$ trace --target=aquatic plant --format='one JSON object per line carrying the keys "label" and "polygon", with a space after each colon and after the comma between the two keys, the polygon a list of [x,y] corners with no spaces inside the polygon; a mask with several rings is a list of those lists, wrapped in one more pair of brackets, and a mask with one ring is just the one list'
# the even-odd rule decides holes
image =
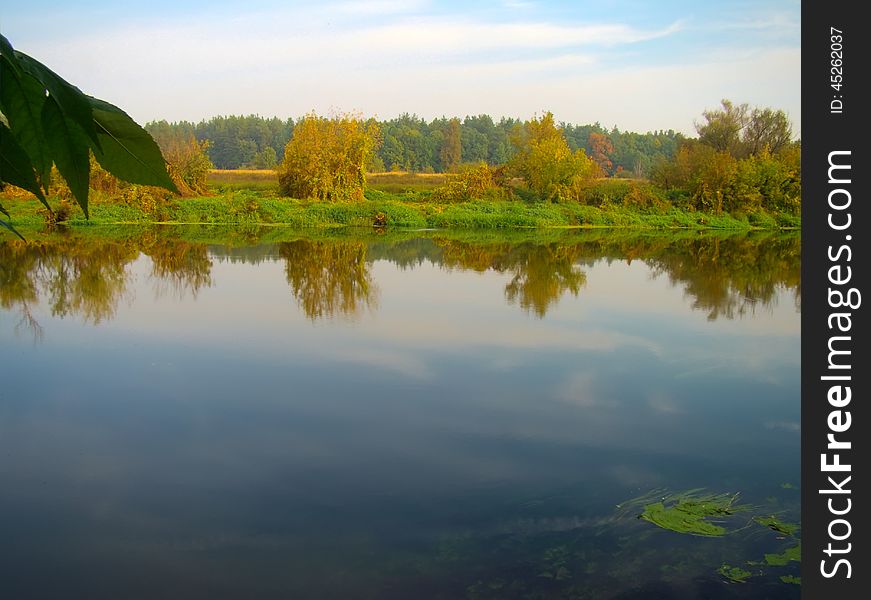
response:
{"label": "aquatic plant", "polygon": [[783,522],[778,517],[771,515],[772,516],[761,517],[759,516],[753,517],[753,521],[774,531],[790,537],[795,537],[796,532],[801,528],[799,524]]}
{"label": "aquatic plant", "polygon": [[752,576],[752,573],[740,567],[734,567],[724,563],[718,570],[717,572],[730,581],[736,583],[745,583],[748,578]]}
{"label": "aquatic plant", "polygon": [[[762,575],[771,567],[785,567],[793,561],[801,562],[801,543],[799,538],[800,524],[785,522],[775,515],[754,515],[745,526],[729,529],[722,525],[736,513],[755,510],[753,506],[736,504],[739,494],[709,494],[701,488],[680,493],[668,493],[660,488],[620,504],[617,508],[625,513],[643,507],[643,512],[636,517],[675,532],[705,537],[719,537],[744,529],[753,522],[783,536],[796,539],[798,543],[777,554],[764,554],[764,561],[746,561],[756,572],[751,572],[742,567],[733,566],[723,563],[716,571],[728,581],[734,583],[745,583],[748,578],[755,575]],[[800,576],[784,575],[779,578],[783,583],[800,584]]]}
{"label": "aquatic plant", "polygon": [[727,529],[711,519],[723,519],[748,509],[746,505],[735,505],[739,494],[709,494],[699,495],[698,489],[680,494],[665,496],[658,502],[646,504],[639,518],[650,522],[662,528],[681,533],[710,537],[718,537],[727,534]]}
{"label": "aquatic plant", "polygon": [[799,543],[784,550],[784,552],[777,554],[765,554],[764,558],[766,563],[771,566],[785,566],[791,561],[801,562],[801,541]]}

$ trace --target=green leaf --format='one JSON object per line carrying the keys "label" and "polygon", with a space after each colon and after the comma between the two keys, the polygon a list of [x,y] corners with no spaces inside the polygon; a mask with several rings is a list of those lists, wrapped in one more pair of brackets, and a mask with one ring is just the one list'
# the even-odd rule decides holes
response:
{"label": "green leaf", "polygon": [[16,74],[20,74],[21,69],[18,63],[15,51],[6,37],[0,34],[0,56],[7,57],[13,70],[14,70]]}
{"label": "green leaf", "polygon": [[0,106],[9,123],[9,127],[16,140],[29,156],[43,188],[47,192],[52,162],[47,150],[40,119],[42,107],[46,99],[44,86],[31,76],[25,73],[17,74],[5,54],[0,60]]}
{"label": "green leaf", "polygon": [[101,166],[120,179],[133,183],[159,186],[176,193],[180,193],[168,175],[165,162],[158,146],[151,136],[121,109],[104,101],[89,97],[102,148],[94,148],[94,153]]}
{"label": "green leaf", "polygon": [[88,97],[76,87],[66,81],[40,62],[16,50],[15,55],[22,69],[44,85],[65,117],[77,125],[98,148],[101,141],[99,141]]}
{"label": "green leaf", "polygon": [[4,124],[0,123],[0,181],[15,185],[33,193],[46,207],[50,209],[37,181],[32,162],[27,154],[16,141],[11,132]]}
{"label": "green leaf", "polygon": [[66,118],[54,98],[50,96],[43,105],[42,116],[42,123],[53,161],[66,181],[73,195],[87,217],[88,210],[89,171],[90,167],[87,141],[77,124]]}
{"label": "green leaf", "polygon": [[[16,235],[24,241],[26,241],[24,237],[8,222],[0,218],[0,226],[4,227]],[[0,210],[7,218],[11,218],[11,216],[5,208],[0,204]],[[0,186],[0,190],[2,190],[2,186]]]}
{"label": "green leaf", "polygon": [[9,223],[1,219],[0,220],[0,226],[4,227],[19,237],[22,241],[26,241],[26,239]]}

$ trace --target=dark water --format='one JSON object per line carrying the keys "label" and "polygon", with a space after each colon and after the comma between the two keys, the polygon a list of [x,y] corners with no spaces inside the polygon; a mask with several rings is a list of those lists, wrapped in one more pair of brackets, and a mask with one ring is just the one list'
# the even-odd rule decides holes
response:
{"label": "dark water", "polygon": [[[233,246],[198,244],[215,232],[152,230],[34,237],[27,247],[5,236],[0,243],[0,491],[0,598],[798,598],[800,588],[779,578],[798,574],[798,565],[749,564],[794,543],[750,521],[750,515],[775,514],[787,522],[799,519],[799,238],[792,236],[666,236],[595,233],[495,236],[418,233],[307,238],[273,231],[257,246],[233,233]],[[728,523],[730,534],[718,539],[682,535],[636,518],[643,507],[615,505],[654,490],[662,494],[690,489],[735,493],[753,509]],[[716,571],[724,563],[753,571],[746,583],[729,583]]]}

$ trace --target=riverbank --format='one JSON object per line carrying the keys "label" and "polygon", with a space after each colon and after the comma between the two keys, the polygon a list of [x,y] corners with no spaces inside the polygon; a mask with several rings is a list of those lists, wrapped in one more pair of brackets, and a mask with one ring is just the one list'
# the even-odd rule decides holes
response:
{"label": "riverbank", "polygon": [[[513,201],[477,201],[445,204],[374,190],[366,191],[366,201],[354,203],[318,203],[282,198],[261,190],[224,190],[214,196],[174,199],[148,206],[92,201],[88,220],[77,206],[69,205],[55,212],[67,226],[139,224],[276,225],[292,227],[369,227],[506,229],[521,228],[592,228],[596,227],[658,229],[718,229],[739,230],[762,229],[798,229],[801,225],[801,216],[760,212],[742,215],[716,214],[688,211],[673,207],[661,209],[642,209],[615,205],[591,206],[587,205]],[[4,205],[12,216],[12,224],[17,227],[34,227],[47,223],[47,213],[37,199],[4,199]]]}

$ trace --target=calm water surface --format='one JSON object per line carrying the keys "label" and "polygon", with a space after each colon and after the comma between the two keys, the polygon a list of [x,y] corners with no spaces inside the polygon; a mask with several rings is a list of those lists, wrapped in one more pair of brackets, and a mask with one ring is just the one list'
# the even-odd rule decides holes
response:
{"label": "calm water surface", "polygon": [[[800,568],[747,564],[787,548],[792,541],[748,520],[752,514],[775,514],[791,522],[799,517],[800,238],[793,236],[647,236],[595,233],[454,237],[438,232],[330,237],[286,236],[279,243],[211,245],[177,239],[197,239],[190,231],[113,232],[113,240],[73,235],[39,236],[26,247],[7,236],[0,241],[0,490],[0,598],[798,598],[800,587],[780,581]],[[654,490],[661,495],[693,488],[734,493],[754,508],[721,539],[681,535],[637,518],[643,507],[616,505]],[[717,571],[725,562],[754,572],[746,584],[729,583]]]}

